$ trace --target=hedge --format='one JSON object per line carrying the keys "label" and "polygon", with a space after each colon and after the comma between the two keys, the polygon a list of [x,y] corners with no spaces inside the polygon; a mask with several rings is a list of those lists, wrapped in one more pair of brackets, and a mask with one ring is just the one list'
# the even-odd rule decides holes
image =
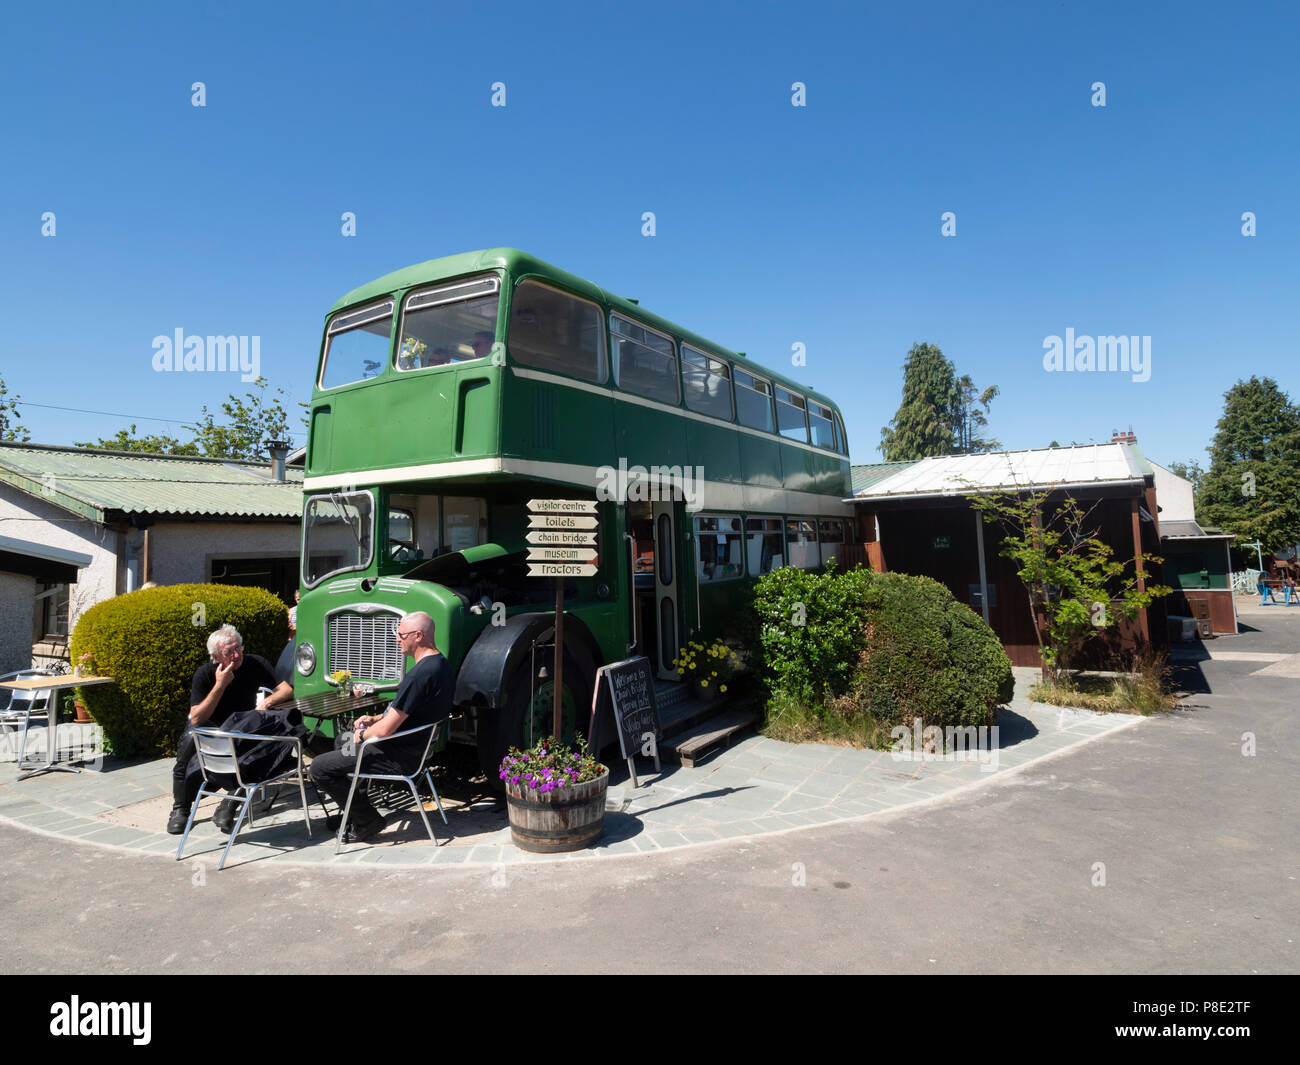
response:
{"label": "hedge", "polygon": [[854,681],[853,694],[879,722],[887,726],[910,725],[917,719],[926,726],[992,725],[996,707],[1011,700],[1014,684],[1011,663],[994,631],[972,609],[956,600],[945,586],[930,578],[891,573],[876,575],[865,591],[868,623],[865,651]]}
{"label": "hedge", "polygon": [[995,633],[979,616],[933,579],[899,574],[877,574],[863,568],[837,574],[832,564],[823,574],[784,567],[762,578],[755,587],[754,601],[759,623],[759,653],[773,706],[798,705],[827,722],[827,736],[844,736],[843,722],[868,717],[883,729],[920,722],[938,727],[991,724],[996,707],[1009,701],[1013,690],[1012,666]]}
{"label": "hedge", "polygon": [[75,664],[84,653],[92,654],[95,673],[114,677],[117,683],[78,689],[78,696],[104,730],[114,754],[125,757],[171,755],[188,719],[193,673],[210,658],[205,645],[209,634],[224,624],[231,624],[243,635],[245,652],[261,655],[274,664],[288,638],[288,610],[278,597],[263,589],[228,585],[190,584],[144,589],[101,602],[81,615],[70,641],[70,657]]}
{"label": "hedge", "polygon": [[758,618],[762,660],[771,689],[783,691],[804,703],[815,703],[845,693],[852,682],[855,664],[864,644],[865,592],[873,573],[861,568],[838,574],[833,560],[823,573],[786,566],[772,571],[755,584],[753,596],[754,610]]}

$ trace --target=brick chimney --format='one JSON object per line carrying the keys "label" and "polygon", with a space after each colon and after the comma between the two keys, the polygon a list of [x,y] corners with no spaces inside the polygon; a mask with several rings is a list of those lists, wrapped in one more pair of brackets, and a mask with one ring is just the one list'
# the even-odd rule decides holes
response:
{"label": "brick chimney", "polygon": [[1113,430],[1112,443],[1136,443],[1137,439],[1134,433],[1131,424],[1126,432]]}

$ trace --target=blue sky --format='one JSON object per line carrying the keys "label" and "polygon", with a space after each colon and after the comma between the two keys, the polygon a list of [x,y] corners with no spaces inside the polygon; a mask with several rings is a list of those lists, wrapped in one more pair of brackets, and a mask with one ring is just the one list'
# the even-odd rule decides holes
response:
{"label": "blue sky", "polygon": [[[979,385],[998,384],[989,430],[1009,448],[1104,440],[1131,423],[1146,454],[1160,462],[1204,457],[1227,389],[1240,377],[1266,373],[1299,400],[1298,285],[1297,12],[1292,5],[1049,3],[872,5],[714,4],[627,5],[231,4],[221,6],[60,4],[10,11],[1,48],[0,286],[7,325],[0,370],[36,442],[59,444],[111,435],[134,419],[142,432],[173,432],[244,385],[234,376],[154,372],[152,338],[174,333],[260,336],[262,373],[296,400],[308,400],[324,311],[345,291],[391,270],[440,255],[501,244],[523,248],[832,395],[844,411],[854,462],[877,461],[880,430],[898,407],[904,353],[917,340],[934,343]],[[1151,376],[1044,372],[1044,338],[1082,334],[1151,336]],[[342,212],[356,212],[357,236],[341,236]],[[807,107],[791,106],[793,82],[805,82]],[[655,212],[657,235],[641,236],[642,212]],[[806,345],[807,366],[790,366],[793,343]],[[193,82],[206,84],[206,107],[191,106]],[[55,212],[56,236],[41,236],[42,213]],[[956,236],[940,236],[945,211],[956,213]],[[1241,235],[1244,211],[1255,212],[1257,236]],[[506,107],[490,106],[496,81],[506,84]],[[1096,81],[1106,84],[1106,107],[1091,106]],[[72,414],[36,404],[110,412]]]}

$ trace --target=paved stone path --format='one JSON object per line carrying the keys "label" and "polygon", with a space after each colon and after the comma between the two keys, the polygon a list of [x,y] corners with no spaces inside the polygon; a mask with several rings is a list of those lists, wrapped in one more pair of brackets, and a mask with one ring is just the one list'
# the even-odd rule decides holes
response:
{"label": "paved stone path", "polygon": [[[451,827],[442,826],[435,810],[430,813],[442,845],[431,844],[413,807],[389,812],[389,826],[373,843],[352,845],[336,855],[334,839],[325,828],[323,810],[308,787],[312,834],[308,840],[297,790],[283,789],[271,813],[242,830],[225,868],[249,862],[343,866],[460,866],[542,861],[580,861],[651,853],[793,831],[880,815],[944,799],[1111,732],[1140,725],[1143,718],[1037,706],[1023,697],[1038,671],[1017,669],[1017,695],[999,715],[997,747],[971,753],[969,760],[903,760],[886,753],[815,744],[794,745],[751,735],[692,769],[666,764],[658,777],[645,759],[638,766],[641,787],[632,788],[623,761],[613,765],[604,836],[595,846],[570,855],[550,857],[527,854],[512,845],[503,807],[465,793],[455,781],[439,782]],[[8,764],[0,764],[0,820],[67,840],[173,858],[180,840],[162,831],[170,805],[170,759],[124,764],[108,758],[102,770],[77,774],[51,773],[16,781],[12,736],[6,742]],[[216,798],[202,809],[186,848],[185,861],[216,861],[227,839],[209,822]],[[43,730],[34,730],[32,745],[43,751]]]}

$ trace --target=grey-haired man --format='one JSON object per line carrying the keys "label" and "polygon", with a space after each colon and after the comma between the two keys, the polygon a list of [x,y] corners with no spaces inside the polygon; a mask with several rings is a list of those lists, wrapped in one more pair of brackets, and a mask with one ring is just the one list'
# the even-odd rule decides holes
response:
{"label": "grey-haired man", "polygon": [[[207,647],[211,660],[197,669],[193,677],[188,728],[181,738],[173,771],[173,805],[167,826],[168,834],[179,834],[184,831],[190,810],[202,779],[186,773],[195,751],[193,727],[219,728],[231,714],[256,707],[259,687],[272,690],[261,705],[263,709],[293,699],[292,684],[277,681],[269,663],[259,655],[244,654],[242,637],[232,625],[224,625],[208,636]],[[234,804],[228,800],[221,803],[213,819],[218,828],[228,832],[233,824]]]}

